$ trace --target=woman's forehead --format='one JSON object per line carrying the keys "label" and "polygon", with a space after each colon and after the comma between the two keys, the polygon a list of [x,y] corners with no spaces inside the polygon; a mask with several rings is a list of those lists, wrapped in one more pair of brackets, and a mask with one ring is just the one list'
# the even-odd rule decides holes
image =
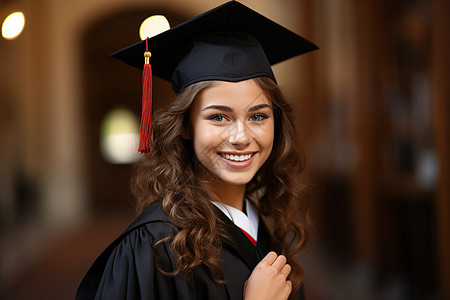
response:
{"label": "woman's forehead", "polygon": [[230,107],[243,108],[249,108],[256,105],[265,104],[271,105],[271,102],[259,85],[252,79],[238,82],[230,82],[220,81],[216,84],[206,89],[201,93],[196,101],[198,106],[218,105]]}

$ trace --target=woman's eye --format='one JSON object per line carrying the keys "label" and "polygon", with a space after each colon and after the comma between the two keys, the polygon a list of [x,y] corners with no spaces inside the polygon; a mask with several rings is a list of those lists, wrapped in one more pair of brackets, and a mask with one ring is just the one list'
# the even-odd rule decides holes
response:
{"label": "woman's eye", "polygon": [[217,122],[221,122],[225,121],[225,116],[221,114],[215,114],[207,118],[210,120]]}
{"label": "woman's eye", "polygon": [[259,114],[255,114],[250,117],[250,120],[253,121],[262,121],[269,118],[269,116],[265,114],[261,113],[257,113]]}

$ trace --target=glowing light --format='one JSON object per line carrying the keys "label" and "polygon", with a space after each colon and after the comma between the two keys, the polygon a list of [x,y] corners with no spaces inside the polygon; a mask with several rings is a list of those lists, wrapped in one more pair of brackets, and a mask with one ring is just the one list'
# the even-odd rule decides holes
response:
{"label": "glowing light", "polygon": [[23,13],[21,12],[14,12],[5,18],[5,19],[2,26],[2,36],[6,39],[10,40],[14,39],[19,36],[22,31],[23,31],[25,24],[25,18]]}
{"label": "glowing light", "polygon": [[100,146],[103,157],[109,162],[115,164],[124,164],[136,162],[142,157],[137,152],[139,141],[139,123],[138,119],[133,112],[126,108],[115,108],[106,115],[102,123],[100,139],[101,137]]}
{"label": "glowing light", "polygon": [[170,25],[168,21],[165,16],[159,15],[155,15],[148,18],[142,22],[139,32],[141,40],[143,40],[147,38],[148,37],[152,37],[161,33],[169,29],[170,29]]}

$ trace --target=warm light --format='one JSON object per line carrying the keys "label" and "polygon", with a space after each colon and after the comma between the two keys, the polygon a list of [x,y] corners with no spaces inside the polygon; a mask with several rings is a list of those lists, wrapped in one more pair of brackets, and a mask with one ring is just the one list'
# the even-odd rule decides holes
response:
{"label": "warm light", "polygon": [[2,26],[2,36],[6,39],[10,40],[15,38],[18,37],[23,30],[25,23],[25,18],[23,13],[21,12],[15,12],[6,17],[5,19]]}
{"label": "warm light", "polygon": [[142,22],[139,32],[141,40],[145,40],[148,36],[149,38],[159,34],[169,29],[170,29],[170,25],[168,21],[164,16],[160,15],[155,15],[148,18]]}
{"label": "warm light", "polygon": [[123,164],[132,163],[140,159],[141,156],[137,152],[139,141],[139,123],[138,119],[133,112],[126,108],[115,108],[106,115],[102,123],[100,140],[101,151],[104,158],[109,162],[115,164]]}

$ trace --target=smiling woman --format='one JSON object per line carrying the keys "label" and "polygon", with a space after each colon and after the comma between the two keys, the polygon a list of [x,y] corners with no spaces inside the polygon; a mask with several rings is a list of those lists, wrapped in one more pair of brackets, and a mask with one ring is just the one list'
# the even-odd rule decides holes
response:
{"label": "smiling woman", "polygon": [[[207,296],[200,299],[229,299],[221,296],[227,291],[233,293],[231,299],[242,299],[244,282],[251,279],[251,271],[270,249],[278,251],[289,260],[289,284],[293,283],[292,299],[302,299],[302,290],[298,291],[303,278],[303,270],[293,257],[307,242],[307,214],[297,178],[303,167],[302,150],[298,142],[291,106],[286,102],[277,85],[269,77],[256,77],[252,79],[235,83],[218,81],[204,81],[192,84],[182,91],[167,111],[156,115],[152,127],[152,150],[136,171],[134,189],[140,211],[145,212],[162,198],[161,209],[170,208],[167,212],[175,226],[180,229],[168,246],[176,265],[187,266],[177,271],[180,275],[187,274],[196,278],[196,287],[204,289]],[[222,277],[215,277],[215,272],[222,269],[225,279],[234,278],[224,287],[216,284],[221,283]],[[189,250],[191,243],[203,250],[205,257],[198,257]],[[220,251],[238,251],[240,257],[221,255]],[[238,245],[230,246],[227,235],[232,234]],[[266,217],[271,230],[267,229],[259,214]],[[297,239],[286,241],[287,235],[296,235]],[[210,276],[198,271],[206,267]],[[251,158],[240,162],[242,156]],[[270,291],[278,290],[268,284]],[[254,284],[260,290],[261,282]],[[254,299],[267,299],[262,296]]]}
{"label": "smiling woman", "polygon": [[[153,74],[169,80],[177,96],[165,111],[155,114],[150,128],[141,126],[141,139],[147,147],[139,148],[148,153],[136,169],[133,186],[140,215],[126,231],[102,253],[84,278],[77,293],[77,299],[288,299],[303,299],[303,270],[296,260],[296,256],[304,247],[308,238],[308,214],[298,177],[303,168],[302,149],[298,141],[292,110],[285,100],[276,82],[270,65],[317,48],[316,46],[236,1],[231,1],[145,41],[116,52],[113,56],[142,69],[142,60],[135,56],[145,54],[144,83],[146,93],[151,85],[149,70],[153,68]],[[143,119],[150,122],[151,116],[148,92],[143,102]],[[283,45],[279,49],[272,45]]]}

